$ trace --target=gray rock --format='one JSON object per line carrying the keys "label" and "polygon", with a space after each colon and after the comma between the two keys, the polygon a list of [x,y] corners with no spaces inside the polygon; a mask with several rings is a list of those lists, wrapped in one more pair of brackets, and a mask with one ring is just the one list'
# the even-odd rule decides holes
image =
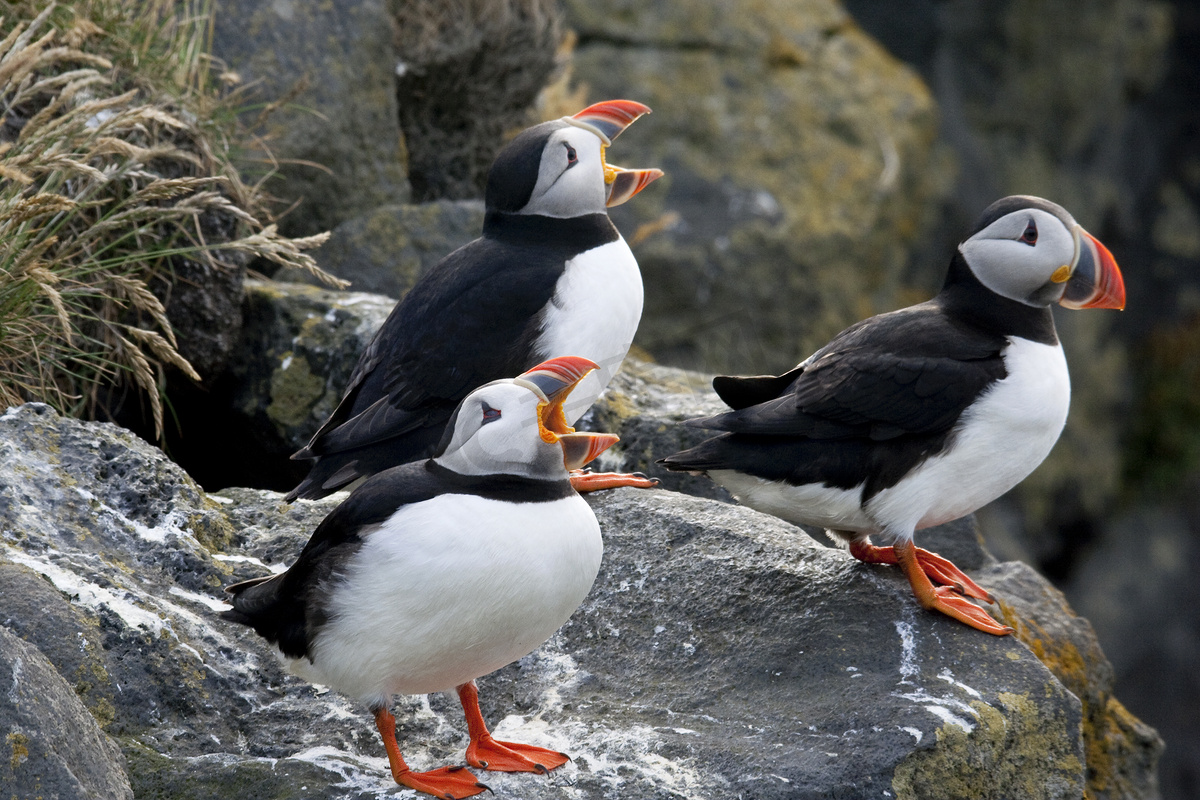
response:
{"label": "gray rock", "polygon": [[6,795],[54,800],[132,800],[133,796],[119,747],[104,734],[67,683],[37,648],[0,626],[0,671],[6,690],[0,697],[0,733],[4,738],[5,758],[0,759],[0,780]]}
{"label": "gray rock", "polygon": [[[313,253],[322,269],[349,281],[353,290],[386,295],[393,298],[401,298],[425,272],[454,250],[481,236],[485,209],[481,201],[450,201],[446,200],[412,205],[389,205],[349,220],[335,228],[329,240]],[[281,279],[314,283],[316,278],[290,270],[274,277]]]}
{"label": "gray rock", "polygon": [[1200,554],[1193,527],[1187,518],[1195,512],[1160,506],[1148,506],[1129,510],[1106,521],[1065,590],[1073,605],[1089,618],[1110,657],[1113,671],[1111,678],[1133,713],[1154,719],[1167,745],[1162,760],[1161,780],[1163,796],[1184,798],[1190,795],[1196,764],[1200,764],[1200,722],[1189,699],[1200,697],[1200,679],[1195,668],[1200,652],[1200,629],[1195,612],[1200,594],[1191,570]]}
{"label": "gray rock", "polygon": [[[1086,651],[1077,693],[1104,697],[1106,661],[1052,589],[1020,564],[987,565],[976,576],[1000,596],[1005,620],[1037,632],[1037,639],[991,638],[917,607],[896,569],[861,565],[840,550],[819,545],[793,526],[738,506],[661,490],[621,490],[590,497],[607,539],[604,566],[591,595],[567,625],[539,651],[480,681],[484,712],[499,736],[566,750],[575,760],[552,776],[486,775],[497,795],[522,798],[815,797],[1080,797],[1091,769],[1088,712],[1052,671],[1059,660],[1035,654]],[[29,404],[0,416],[0,558],[45,600],[45,624],[34,624],[24,592],[0,591],[0,620],[55,656],[60,671],[91,658],[116,690],[111,728],[120,736],[135,795],[171,798],[314,796],[359,799],[395,794],[369,715],[348,700],[288,676],[252,631],[219,621],[223,584],[285,566],[340,496],[282,507],[275,492],[242,489],[206,496],[156,449],[114,426],[62,420],[46,407]],[[461,762],[466,736],[456,699],[437,695],[397,700],[404,755],[418,768]],[[1146,785],[1152,759],[1119,761]],[[1128,730],[1104,729],[1110,743],[1124,732],[1132,753],[1150,754]],[[74,643],[80,633],[101,638],[101,648],[82,653]]]}
{"label": "gray rock", "polygon": [[409,173],[415,200],[482,198],[488,170],[496,153],[514,132],[537,122],[532,109],[536,97],[559,68],[557,52],[562,41],[561,12],[556,0],[506,0],[502,2],[448,3],[443,0],[408,0],[390,5],[395,17],[397,62],[396,85],[401,124],[408,143]]}
{"label": "gray rock", "polygon": [[307,235],[329,230],[343,221],[385,204],[406,202],[409,197],[395,89],[395,57],[392,47],[392,20],[384,0],[342,0],[317,4],[283,0],[270,3],[223,0],[215,8],[212,50],[247,93],[245,121],[251,125],[269,103],[283,104],[267,116],[257,132],[270,154],[253,149],[240,166],[249,181],[270,167],[273,175],[266,188],[281,200],[283,209],[299,200],[297,208],[282,219],[281,229],[289,235]]}

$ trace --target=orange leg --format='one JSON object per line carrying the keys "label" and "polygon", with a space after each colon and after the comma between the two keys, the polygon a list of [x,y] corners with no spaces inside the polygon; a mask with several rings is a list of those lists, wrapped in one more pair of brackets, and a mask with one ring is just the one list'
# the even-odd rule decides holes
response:
{"label": "orange leg", "polygon": [[[990,603],[996,602],[992,596],[947,559],[936,554],[918,547],[914,547],[916,558],[922,570],[928,578],[953,588],[956,592]],[[866,563],[895,564],[899,563],[893,547],[877,547],[865,539],[852,541],[849,548],[852,556]]]}
{"label": "orange leg", "polygon": [[640,473],[595,473],[583,470],[571,470],[570,475],[571,483],[577,492],[582,493],[593,491],[623,487],[644,488],[652,488],[660,484],[658,479],[648,477]]}
{"label": "orange leg", "polygon": [[374,711],[376,725],[383,740],[393,777],[398,784],[447,800],[458,800],[479,794],[484,791],[490,791],[489,787],[479,782],[470,771],[460,766],[449,766],[421,773],[412,772],[402,758],[395,736],[395,718],[385,707]]}
{"label": "orange leg", "polygon": [[959,594],[951,586],[934,587],[916,552],[916,548],[911,541],[903,541],[893,547],[895,558],[907,576],[917,600],[924,608],[939,611],[978,630],[995,635],[1007,635],[1014,632],[1012,628],[998,623],[984,611]]}
{"label": "orange leg", "polygon": [[472,766],[493,771],[514,772],[534,772],[545,773],[560,766],[570,760],[566,754],[535,746],[494,740],[487,728],[478,705],[478,693],[474,682],[468,682],[456,688],[466,716],[470,740],[466,753],[466,760]]}

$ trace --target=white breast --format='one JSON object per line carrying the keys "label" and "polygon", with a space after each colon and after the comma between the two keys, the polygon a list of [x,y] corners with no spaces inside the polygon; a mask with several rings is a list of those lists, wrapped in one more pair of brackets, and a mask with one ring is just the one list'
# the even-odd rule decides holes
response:
{"label": "white breast", "polygon": [[1070,391],[1069,378],[1062,348],[1014,338],[1003,354],[1008,375],[985,392],[959,421],[949,450],[926,460],[896,485],[875,495],[864,507],[861,502],[863,485],[846,490],[815,484],[794,486],[728,470],[712,470],[710,476],[746,505],[794,523],[820,526],[828,529],[909,536],[915,530],[945,523],[973,512],[1013,488],[1045,459],[1060,435],[1067,416]]}
{"label": "white breast", "polygon": [[862,486],[849,489],[841,489],[816,483],[796,486],[780,481],[774,481],[731,470],[711,470],[709,476],[724,487],[742,504],[798,525],[811,525],[833,530],[868,530],[876,526],[861,507]]}
{"label": "white breast", "polygon": [[956,428],[955,439],[948,451],[927,460],[897,485],[878,494],[867,505],[867,512],[882,525],[898,530],[931,527],[969,514],[1013,488],[1042,462],[1058,439],[1067,418],[1070,394],[1069,376],[1062,348],[1013,337],[1002,355],[1008,375],[988,389],[964,414]]}
{"label": "white breast", "polygon": [[582,253],[569,261],[546,313],[542,334],[536,345],[542,359],[571,355],[588,358],[599,364],[599,369],[589,375],[571,394],[564,408],[567,419],[572,423],[586,411],[609,383],[630,348],[640,320],[643,306],[643,287],[640,272],[633,254],[623,238]]}
{"label": "white breast", "polygon": [[601,531],[589,506],[577,495],[551,502],[512,504],[465,495],[444,495],[403,508],[365,539],[363,547],[350,561],[330,601],[329,619],[312,644],[313,664],[302,658],[291,663],[295,672],[309,680],[329,686],[372,705],[394,694],[417,694],[448,689],[498,669],[537,648],[565,622],[590,590],[602,559]]}

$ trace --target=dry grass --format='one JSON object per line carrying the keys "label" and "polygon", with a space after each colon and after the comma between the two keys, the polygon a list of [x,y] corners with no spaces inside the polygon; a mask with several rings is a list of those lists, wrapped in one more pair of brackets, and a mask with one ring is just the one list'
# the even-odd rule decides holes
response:
{"label": "dry grass", "polygon": [[[213,120],[222,103],[208,88],[204,44],[208,18],[206,8],[171,1],[89,0],[66,7],[49,6],[36,15],[32,2],[7,2],[0,23],[0,405],[40,400],[76,416],[101,416],[108,390],[133,384],[145,394],[161,438],[166,369],[174,367],[197,381],[199,377],[182,355],[162,301],[148,287],[172,274],[172,259],[206,260],[216,268],[228,268],[232,254],[246,254],[322,274],[306,251],[325,237],[296,240],[281,237],[273,225],[260,223],[262,201],[255,190],[242,184],[229,164],[229,140]],[[213,242],[203,231],[230,231],[228,238]]]}

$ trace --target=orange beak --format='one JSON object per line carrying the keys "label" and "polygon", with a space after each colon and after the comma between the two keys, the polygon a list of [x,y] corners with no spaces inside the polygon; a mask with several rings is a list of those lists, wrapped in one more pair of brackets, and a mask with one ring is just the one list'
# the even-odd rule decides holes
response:
{"label": "orange beak", "polygon": [[615,138],[639,117],[650,112],[650,108],[636,101],[624,100],[611,100],[594,104],[572,116],[564,119],[574,125],[585,128],[599,137],[603,144],[601,151],[606,183],[608,187],[607,208],[622,204],[664,174],[657,168],[643,169],[628,169],[609,164],[604,160],[607,148]]}
{"label": "orange beak", "polygon": [[1060,305],[1073,309],[1097,308],[1112,309],[1124,309],[1126,299],[1123,278],[1114,257],[1104,245],[1081,227],[1075,226],[1076,256]]}
{"label": "orange beak", "polygon": [[569,470],[579,469],[620,440],[616,435],[590,432],[577,432],[567,424],[563,410],[563,404],[570,393],[586,375],[599,366],[593,362],[582,357],[566,356],[547,360],[514,379],[543,398],[538,407],[538,421],[541,438],[548,443],[558,443],[563,449],[565,466]]}

